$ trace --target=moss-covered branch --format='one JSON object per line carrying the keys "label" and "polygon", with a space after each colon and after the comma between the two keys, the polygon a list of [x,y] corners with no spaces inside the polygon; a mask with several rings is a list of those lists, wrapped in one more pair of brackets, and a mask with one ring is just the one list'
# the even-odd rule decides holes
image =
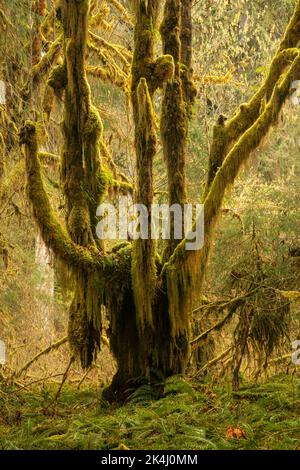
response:
{"label": "moss-covered branch", "polygon": [[120,48],[120,46],[118,45],[113,44],[107,41],[103,38],[90,31],[89,33],[89,37],[93,44],[101,48],[103,48],[113,55],[118,59],[126,66],[130,66],[130,63],[132,59],[132,55],[128,50],[124,48]]}
{"label": "moss-covered branch", "polygon": [[91,103],[90,90],[86,76],[86,53],[88,29],[89,0],[70,2],[63,0],[61,4],[62,23],[64,32],[64,48],[65,62],[63,66],[66,71],[65,98],[64,123],[63,122],[64,144],[62,158],[61,178],[67,202],[67,225],[71,238],[78,244],[85,246],[97,246],[98,242],[95,231],[97,223],[96,216],[96,210],[106,190],[105,181],[101,173],[101,161],[98,143],[102,137],[103,127],[98,111]]}
{"label": "moss-covered branch", "polygon": [[[151,215],[151,205],[153,201],[153,162],[156,152],[156,141],[155,118],[152,103],[152,95],[154,91],[149,89],[149,84],[153,77],[149,73],[149,64],[154,64],[155,29],[157,20],[158,2],[154,0],[148,2],[142,1],[136,7],[135,47],[132,68],[132,79],[131,92],[135,129],[135,144],[137,168],[137,189],[135,197],[137,203],[145,205]],[[134,297],[137,314],[138,326],[142,332],[148,326],[153,329],[153,316],[152,307],[155,290],[156,271],[155,260],[155,244],[149,235],[146,240],[140,239],[135,241],[133,249],[132,276]],[[147,221],[149,234],[151,227],[151,216]]]}
{"label": "moss-covered branch", "polygon": [[26,164],[26,168],[28,183],[28,195],[33,207],[34,216],[41,231],[44,240],[47,246],[64,262],[72,269],[78,269],[93,270],[102,265],[102,260],[97,250],[93,252],[76,245],[70,238],[67,232],[58,220],[51,207],[48,196],[45,190],[41,174],[41,168],[38,156],[38,148],[36,128],[35,124],[28,120],[20,132],[20,143],[25,145]]}
{"label": "moss-covered branch", "polygon": [[206,187],[204,197],[206,196],[218,169],[221,165],[227,153],[237,140],[255,121],[258,117],[262,109],[262,103],[268,101],[277,82],[281,75],[298,53],[298,49],[289,49],[277,53],[274,58],[270,66],[266,79],[259,89],[248,103],[241,104],[232,118],[225,121],[221,116],[218,120],[213,129],[212,143],[210,149],[209,168]]}
{"label": "moss-covered branch", "polygon": [[132,64],[132,77],[131,88],[133,96],[137,88],[141,78],[145,78],[151,97],[157,89],[163,87],[164,83],[172,77],[174,72],[174,64],[171,55],[164,55],[155,60],[154,47],[155,42],[159,8],[160,1],[156,0],[150,0],[148,1],[142,0],[136,3],[136,9],[135,42],[134,52]]}
{"label": "moss-covered branch", "polygon": [[279,47],[279,51],[282,51],[289,48],[297,47],[299,43],[300,39],[299,35],[300,23],[300,1],[298,0],[296,2],[294,13],[289,23]]}
{"label": "moss-covered branch", "polygon": [[57,38],[51,45],[48,51],[32,69],[31,76],[25,87],[23,91],[23,96],[25,100],[30,96],[31,86],[38,86],[42,82],[44,78],[50,70],[52,66],[55,62],[59,55],[61,51],[62,41],[63,37],[61,33]]}
{"label": "moss-covered branch", "polygon": [[57,350],[59,348],[63,345],[67,343],[68,339],[67,335],[59,340],[53,343],[42,351],[41,351],[37,354],[30,360],[21,368],[14,374],[14,378],[18,378],[19,377],[30,368],[32,364],[39,360],[42,356],[46,355],[53,351]]}
{"label": "moss-covered branch", "polygon": [[203,332],[191,341],[191,346],[193,350],[196,349],[202,345],[203,343],[211,333],[220,330],[232,317],[236,311],[239,306],[243,303],[243,299],[235,299],[231,304],[229,309],[225,316],[220,320],[212,326],[205,331]]}
{"label": "moss-covered branch", "polygon": [[[180,40],[181,22],[181,0],[167,0],[165,4],[164,17],[160,30],[162,38],[164,54],[169,55],[173,58],[174,66],[174,76],[166,83],[162,105],[161,126],[161,133],[164,158],[167,164],[168,176],[169,205],[178,204],[183,205],[186,201],[186,178],[185,174],[186,158],[186,152],[188,128],[188,123],[182,83],[181,76],[181,44]],[[173,251],[178,242],[174,238],[174,221],[171,219],[171,228],[172,238],[165,253],[165,258],[168,258]]]}
{"label": "moss-covered branch", "polygon": [[[205,237],[205,244],[201,250],[193,251],[186,250],[186,240],[182,241],[176,248],[168,263],[164,267],[162,273],[163,278],[166,277],[169,295],[172,300],[171,307],[178,318],[185,314],[186,309],[191,310],[193,291],[201,286],[210,248],[211,235],[220,210],[226,189],[233,183],[241,167],[249,158],[252,152],[257,148],[272,126],[276,124],[279,114],[285,101],[289,95],[289,91],[292,83],[300,75],[300,57],[298,52],[287,72],[280,78],[274,87],[272,95],[263,112],[254,123],[241,137],[225,158],[224,162],[217,172],[204,203]],[[183,302],[182,291],[188,299],[191,303]]]}
{"label": "moss-covered branch", "polygon": [[45,17],[47,13],[47,9],[46,0],[36,0],[33,6],[34,18],[33,33],[31,43],[31,57],[32,65],[36,65],[40,62],[42,50],[43,41],[42,36],[40,29],[41,23],[41,19]]}
{"label": "moss-covered branch", "polygon": [[186,110],[189,117],[192,115],[192,109],[195,103],[195,99],[197,94],[197,90],[193,82],[192,55],[193,25],[192,27],[192,0],[183,0],[181,10],[181,27],[180,31],[181,53],[181,77],[185,102],[186,104]]}
{"label": "moss-covered branch", "polygon": [[109,66],[97,66],[87,65],[86,70],[87,74],[93,77],[100,79],[104,83],[109,83],[116,86],[122,90],[126,93],[128,93],[129,76],[128,76],[118,68],[115,64],[109,63]]}
{"label": "moss-covered branch", "polygon": [[125,7],[117,0],[106,0],[111,4],[115,7],[115,8],[127,22],[130,26],[133,26],[132,18],[131,16]]}
{"label": "moss-covered branch", "polygon": [[263,102],[268,102],[272,94],[274,87],[280,76],[290,64],[297,52],[297,48],[300,38],[300,2],[297,1],[293,16],[286,30],[283,38],[271,64],[266,78],[258,90],[249,102],[241,105],[230,119],[225,122],[222,119],[214,125],[213,136],[210,152],[209,168],[204,198],[207,194],[218,169],[221,165],[227,153],[237,140],[247,129],[251,127],[260,114]]}

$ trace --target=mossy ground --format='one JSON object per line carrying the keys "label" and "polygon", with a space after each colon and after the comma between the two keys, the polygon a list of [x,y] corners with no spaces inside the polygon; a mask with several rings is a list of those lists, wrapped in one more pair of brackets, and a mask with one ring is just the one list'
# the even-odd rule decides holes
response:
{"label": "mossy ground", "polygon": [[[66,387],[60,396],[56,415],[52,416],[43,411],[52,400],[55,390],[48,387],[40,391],[22,391],[10,390],[0,391],[0,449],[88,449],[107,450],[116,448],[122,443],[131,449],[177,449],[189,450],[198,449],[300,449],[300,393],[299,378],[281,375],[274,378],[263,385],[245,388],[237,395],[232,395],[229,387],[205,385],[191,387],[189,383],[179,379],[169,381],[165,389],[165,398],[155,401],[151,401],[151,393],[145,387],[137,394],[131,403],[119,408],[101,405],[99,397],[100,393],[96,388],[81,390]],[[246,438],[238,439],[226,439],[226,431],[230,426],[239,427],[244,431]]]}

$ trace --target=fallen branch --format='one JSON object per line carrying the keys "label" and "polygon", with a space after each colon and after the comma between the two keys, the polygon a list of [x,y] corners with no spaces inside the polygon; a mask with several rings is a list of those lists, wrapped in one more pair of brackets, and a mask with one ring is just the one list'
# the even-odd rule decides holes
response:
{"label": "fallen branch", "polygon": [[205,371],[209,368],[213,366],[229,354],[233,348],[233,346],[231,346],[228,348],[219,355],[206,363],[200,370],[196,372],[196,374],[192,377],[194,378],[196,377]]}
{"label": "fallen branch", "polygon": [[51,352],[52,351],[57,349],[68,341],[68,337],[66,336],[51,345],[44,350],[40,352],[33,358],[28,362],[17,372],[14,375],[15,378],[19,377],[23,373],[35,362],[43,356]]}
{"label": "fallen branch", "polygon": [[198,348],[201,342],[202,341],[206,339],[209,334],[213,331],[219,330],[220,329],[226,324],[228,320],[230,320],[235,312],[242,302],[242,299],[239,299],[232,305],[225,317],[201,334],[189,343],[191,344],[193,350]]}
{"label": "fallen branch", "polygon": [[47,409],[49,409],[52,405],[53,407],[53,411],[55,411],[55,405],[56,405],[60,394],[64,384],[66,382],[70,369],[72,365],[75,360],[74,356],[72,356],[64,373],[63,376],[61,383],[56,394],[54,398],[46,408]]}

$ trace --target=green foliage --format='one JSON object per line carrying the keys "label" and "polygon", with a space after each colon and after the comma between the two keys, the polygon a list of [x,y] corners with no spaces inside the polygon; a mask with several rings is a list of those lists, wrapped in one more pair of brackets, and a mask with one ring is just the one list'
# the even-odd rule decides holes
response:
{"label": "green foliage", "polygon": [[[137,403],[129,403],[121,408],[104,407],[95,411],[98,405],[98,392],[92,389],[79,391],[67,387],[60,395],[58,413],[53,416],[47,416],[45,409],[55,390],[45,388],[40,392],[17,392],[3,388],[0,395],[0,449],[89,449],[106,450],[116,448],[122,443],[131,449],[163,449],[174,450],[205,449],[209,450],[222,449],[234,450],[261,449],[296,449],[299,443],[300,433],[300,397],[296,379],[283,376],[278,376],[264,385],[247,389],[232,396],[224,387],[203,386],[195,389],[180,379],[173,379],[166,388],[171,386],[172,392],[160,400]],[[244,432],[247,438],[239,439],[226,439],[226,432],[229,426],[239,426]]]}

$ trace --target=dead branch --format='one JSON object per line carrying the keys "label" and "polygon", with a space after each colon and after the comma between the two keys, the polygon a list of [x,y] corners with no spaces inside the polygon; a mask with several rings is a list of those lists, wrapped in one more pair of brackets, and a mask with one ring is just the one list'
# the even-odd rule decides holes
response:
{"label": "dead branch", "polygon": [[20,377],[30,366],[44,355],[45,355],[57,349],[68,341],[68,338],[69,337],[65,336],[42,351],[40,352],[33,358],[29,361],[18,371],[14,374],[14,378]]}

